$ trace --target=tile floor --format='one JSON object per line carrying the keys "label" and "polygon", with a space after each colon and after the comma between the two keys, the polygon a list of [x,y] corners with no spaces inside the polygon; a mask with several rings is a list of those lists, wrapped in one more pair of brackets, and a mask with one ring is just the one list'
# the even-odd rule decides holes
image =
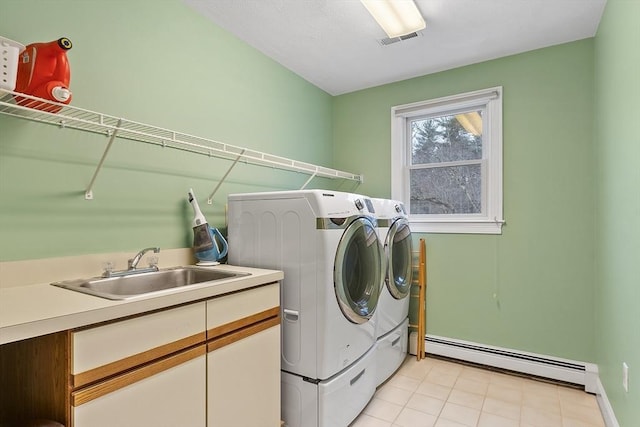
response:
{"label": "tile floor", "polygon": [[369,404],[350,427],[605,427],[595,396],[577,389],[514,376],[439,359],[427,358],[417,362],[415,356],[410,356],[403,364],[396,374],[380,387]]}

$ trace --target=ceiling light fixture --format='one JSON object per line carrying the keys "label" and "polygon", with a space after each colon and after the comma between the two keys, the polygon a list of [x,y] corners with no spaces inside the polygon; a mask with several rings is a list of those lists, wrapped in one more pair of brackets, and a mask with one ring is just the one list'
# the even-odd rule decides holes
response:
{"label": "ceiling light fixture", "polygon": [[413,0],[360,0],[365,7],[387,34],[391,38],[403,36],[420,30],[425,28],[426,24],[421,14]]}
{"label": "ceiling light fixture", "polygon": [[478,111],[472,111],[474,112],[463,113],[454,116],[467,132],[475,136],[482,136],[482,119]]}

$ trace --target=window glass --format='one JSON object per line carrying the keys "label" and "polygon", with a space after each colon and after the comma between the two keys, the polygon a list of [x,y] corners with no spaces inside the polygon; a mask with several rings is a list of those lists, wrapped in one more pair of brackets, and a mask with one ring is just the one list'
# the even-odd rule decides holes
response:
{"label": "window glass", "polygon": [[410,214],[440,215],[445,214],[476,214],[482,212],[481,187],[481,169],[479,164],[475,165],[470,165],[415,169],[411,170]]}
{"label": "window glass", "polygon": [[411,164],[423,164],[475,159],[482,159],[482,110],[477,110],[459,114],[417,119],[410,120],[411,134]]}

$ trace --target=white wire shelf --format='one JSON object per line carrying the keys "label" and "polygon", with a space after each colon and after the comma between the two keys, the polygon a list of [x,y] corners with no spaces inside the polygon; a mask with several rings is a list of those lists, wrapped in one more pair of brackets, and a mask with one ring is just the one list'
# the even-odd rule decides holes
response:
{"label": "white wire shelf", "polygon": [[116,137],[160,146],[207,156],[226,159],[234,162],[209,198],[209,203],[220,184],[239,160],[250,164],[303,173],[310,175],[303,188],[316,176],[333,179],[342,179],[363,182],[362,175],[342,171],[295,160],[196,136],[133,121],[54,102],[11,91],[0,89],[0,114],[52,125],[105,135],[111,138],[84,198],[92,199],[91,188],[113,141]]}

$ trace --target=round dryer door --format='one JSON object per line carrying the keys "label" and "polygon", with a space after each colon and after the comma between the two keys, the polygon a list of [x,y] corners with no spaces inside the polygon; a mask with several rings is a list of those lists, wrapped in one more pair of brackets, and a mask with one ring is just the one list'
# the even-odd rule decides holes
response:
{"label": "round dryer door", "polygon": [[399,299],[407,297],[409,293],[412,280],[412,239],[408,221],[402,218],[400,218],[391,225],[388,232],[385,244],[388,252],[388,269],[385,281],[389,291],[394,298]]}
{"label": "round dryer door", "polygon": [[340,309],[349,321],[360,324],[369,320],[373,314],[377,306],[382,280],[382,252],[375,228],[371,221],[366,218],[358,218],[349,224],[340,240],[337,250],[334,267],[334,287]]}

